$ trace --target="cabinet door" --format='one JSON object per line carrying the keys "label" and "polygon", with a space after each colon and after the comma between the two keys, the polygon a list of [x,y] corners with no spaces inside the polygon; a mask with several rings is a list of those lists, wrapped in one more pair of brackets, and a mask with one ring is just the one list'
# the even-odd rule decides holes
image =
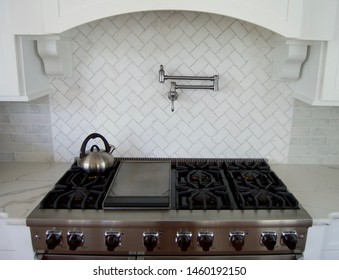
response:
{"label": "cabinet door", "polygon": [[19,95],[18,78],[18,74],[16,70],[16,62],[15,45],[14,36],[10,34],[10,29],[9,12],[8,1],[0,1],[0,98],[6,96],[9,98],[14,96]]}
{"label": "cabinet door", "polygon": [[334,36],[333,40],[326,42],[309,42],[308,51],[308,56],[303,65],[303,70],[301,76],[295,83],[295,97],[311,105],[328,106],[339,106],[339,1],[336,10],[336,18]]}
{"label": "cabinet door", "polygon": [[41,59],[37,53],[36,40],[28,36],[15,37],[11,32],[9,0],[1,0],[0,3],[0,101],[29,101],[40,97],[46,95],[51,92],[48,79],[44,72]]}
{"label": "cabinet door", "polygon": [[[331,102],[332,101],[336,102],[339,107],[339,15],[338,13],[337,20],[337,27],[335,40],[331,41],[327,43],[327,54],[325,66],[323,85],[323,89],[322,100]],[[339,8],[337,12],[339,13]]]}
{"label": "cabinet door", "polygon": [[332,213],[331,216],[332,216],[330,222],[328,226],[326,226],[323,237],[322,246],[319,259],[334,260],[339,260],[339,213]]}
{"label": "cabinet door", "polygon": [[30,235],[30,231],[28,227],[24,225],[8,225],[6,222],[6,218],[0,216],[0,231],[1,235],[0,246],[0,259],[13,260],[17,259],[24,260],[29,260],[34,259],[35,254],[33,250]]}
{"label": "cabinet door", "polygon": [[328,225],[323,224],[325,225],[315,225],[309,228],[308,231],[305,250],[303,253],[303,256],[305,260],[315,260],[320,259],[321,252],[323,244],[323,237],[325,232]]}
{"label": "cabinet door", "polygon": [[324,237],[323,250],[328,251],[336,251],[339,256],[339,219],[335,218],[337,219],[332,219],[330,224],[326,229]]}

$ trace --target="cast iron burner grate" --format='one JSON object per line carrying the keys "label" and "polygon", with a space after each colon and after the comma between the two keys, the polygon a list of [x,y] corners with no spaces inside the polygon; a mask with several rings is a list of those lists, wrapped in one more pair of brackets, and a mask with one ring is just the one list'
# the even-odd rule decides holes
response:
{"label": "cast iron burner grate", "polygon": [[239,209],[297,209],[299,208],[297,199],[289,192],[281,180],[277,177],[275,173],[269,170],[229,170],[230,179],[230,183],[234,191],[235,199],[237,202]]}
{"label": "cast iron burner grate", "polygon": [[45,209],[101,209],[103,200],[113,178],[119,163],[115,162],[113,167],[102,173],[94,174],[89,174],[74,164],[60,179],[53,188],[40,203],[40,208]]}
{"label": "cast iron burner grate", "polygon": [[235,205],[231,192],[222,167],[222,163],[216,162],[205,162],[198,161],[194,162],[175,162],[175,179],[176,201],[176,209],[190,209],[188,210],[199,209],[207,210],[210,209],[234,209]]}

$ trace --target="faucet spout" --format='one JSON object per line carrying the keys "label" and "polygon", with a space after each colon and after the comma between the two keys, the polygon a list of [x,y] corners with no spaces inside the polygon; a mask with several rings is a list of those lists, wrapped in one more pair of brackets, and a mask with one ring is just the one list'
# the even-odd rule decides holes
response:
{"label": "faucet spout", "polygon": [[174,109],[174,101],[177,100],[178,96],[178,94],[176,90],[176,84],[175,82],[171,82],[171,87],[169,92],[168,93],[168,97],[171,102],[171,110],[173,113]]}

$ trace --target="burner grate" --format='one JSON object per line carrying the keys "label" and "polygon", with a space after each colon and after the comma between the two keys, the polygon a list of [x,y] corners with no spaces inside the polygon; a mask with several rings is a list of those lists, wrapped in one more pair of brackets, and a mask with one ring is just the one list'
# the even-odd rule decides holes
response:
{"label": "burner grate", "polygon": [[265,160],[235,159],[229,159],[224,161],[216,160],[208,160],[204,161],[198,158],[198,160],[180,161],[174,163],[173,167],[176,171],[175,183],[176,195],[176,209],[202,209],[206,210],[211,209],[250,209],[254,210],[263,209],[299,209],[299,204],[297,200],[287,189],[283,183],[270,168],[268,164]]}
{"label": "burner grate", "polygon": [[176,162],[175,166],[175,179],[176,201],[176,209],[187,209],[191,210],[196,209],[201,209],[205,210],[212,209],[234,209],[235,205],[231,192],[222,167],[222,163],[216,162],[207,162],[198,161],[194,162]]}
{"label": "burner grate", "polygon": [[114,166],[105,172],[98,174],[90,174],[79,168],[75,165],[63,175],[50,192],[43,199],[40,204],[40,208],[45,209],[101,209],[103,200],[117,168],[120,163],[115,162]]}
{"label": "burner grate", "polygon": [[275,174],[275,173],[269,170],[232,170],[229,171],[231,186],[233,187],[234,193],[239,209],[297,209],[299,208],[297,199],[287,190],[287,188]]}

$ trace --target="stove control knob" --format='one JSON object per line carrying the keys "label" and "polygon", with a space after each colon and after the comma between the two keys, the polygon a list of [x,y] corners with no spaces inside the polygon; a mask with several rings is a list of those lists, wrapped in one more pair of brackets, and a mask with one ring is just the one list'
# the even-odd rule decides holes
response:
{"label": "stove control knob", "polygon": [[203,251],[209,251],[209,250],[213,243],[214,238],[214,234],[211,232],[199,232],[198,235],[198,239],[197,237],[198,244],[202,247]]}
{"label": "stove control knob", "polygon": [[282,231],[281,242],[282,244],[287,246],[290,250],[295,250],[298,240],[298,235],[296,231],[284,231],[283,233]]}
{"label": "stove control knob", "polygon": [[83,245],[84,241],[84,237],[83,232],[73,231],[69,231],[67,234],[67,242],[69,246],[69,249],[73,251],[77,249],[78,247]]}
{"label": "stove control knob", "polygon": [[233,231],[229,233],[229,242],[231,246],[235,248],[236,251],[241,251],[243,246],[244,246],[245,240],[245,232],[243,231]]}
{"label": "stove control knob", "polygon": [[59,230],[48,230],[46,233],[46,243],[49,250],[51,250],[55,249],[55,247],[62,244],[62,232]]}
{"label": "stove control knob", "polygon": [[158,244],[159,240],[159,232],[144,232],[143,235],[143,243],[147,250],[147,251],[151,252]]}
{"label": "stove control knob", "polygon": [[176,237],[176,242],[181,249],[181,251],[188,251],[186,250],[190,247],[192,239],[192,232],[177,232]]}
{"label": "stove control knob", "polygon": [[271,251],[275,249],[274,248],[276,244],[277,240],[277,236],[276,232],[262,232],[261,235],[260,241],[261,245],[265,246],[267,249]]}
{"label": "stove control knob", "polygon": [[105,242],[108,251],[114,251],[115,248],[119,246],[121,246],[122,234],[121,232],[106,231],[105,234]]}

